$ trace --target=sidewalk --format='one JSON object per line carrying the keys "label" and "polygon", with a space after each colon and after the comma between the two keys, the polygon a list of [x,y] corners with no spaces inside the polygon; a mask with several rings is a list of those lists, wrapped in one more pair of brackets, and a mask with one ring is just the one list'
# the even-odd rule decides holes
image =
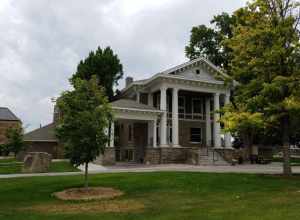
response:
{"label": "sidewalk", "polygon": [[[225,166],[199,166],[179,164],[173,164],[151,165],[119,165],[108,167],[104,167],[99,165],[93,164],[89,164],[89,174],[114,173],[122,173],[129,172],[127,173],[150,172],[172,171],[181,172],[197,172],[220,173],[234,173],[257,174],[282,174],[282,167],[281,163],[273,163],[268,165],[247,165]],[[65,172],[61,173],[49,173],[27,174],[14,174],[0,175],[0,179],[11,178],[25,177],[48,176],[63,176],[82,175],[84,172]],[[294,174],[300,174],[300,166],[292,168]],[[78,169],[84,170],[82,166]]]}

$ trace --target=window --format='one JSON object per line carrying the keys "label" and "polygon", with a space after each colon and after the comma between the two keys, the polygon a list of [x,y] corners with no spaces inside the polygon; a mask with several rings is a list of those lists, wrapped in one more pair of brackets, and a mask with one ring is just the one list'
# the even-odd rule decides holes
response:
{"label": "window", "polygon": [[133,137],[132,139],[133,135],[133,127],[130,123],[130,125],[128,125],[128,141],[131,142],[132,142]]}
{"label": "window", "polygon": [[200,69],[196,69],[196,74],[199,75],[200,73]]}
{"label": "window", "polygon": [[185,110],[185,98],[183,96],[179,96],[178,103],[178,110],[179,116],[180,118],[184,118]]}
{"label": "window", "polygon": [[202,103],[201,99],[193,99],[192,102],[192,108],[193,114],[201,114],[202,112]]}
{"label": "window", "polygon": [[201,128],[191,128],[190,131],[190,142],[195,143],[201,143],[201,135],[202,137],[201,132]]}

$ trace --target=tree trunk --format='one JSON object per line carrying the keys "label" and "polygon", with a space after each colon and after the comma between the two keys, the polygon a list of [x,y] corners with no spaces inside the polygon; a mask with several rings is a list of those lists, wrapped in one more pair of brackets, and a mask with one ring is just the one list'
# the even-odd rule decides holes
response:
{"label": "tree trunk", "polygon": [[84,186],[87,190],[88,186],[88,162],[86,162],[85,165],[85,175]]}
{"label": "tree trunk", "polygon": [[292,174],[292,172],[290,162],[290,151],[289,134],[289,120],[288,116],[285,116],[283,119],[283,127],[282,125],[283,131],[282,141],[283,147],[282,146],[283,152],[283,174],[286,176],[291,176]]}

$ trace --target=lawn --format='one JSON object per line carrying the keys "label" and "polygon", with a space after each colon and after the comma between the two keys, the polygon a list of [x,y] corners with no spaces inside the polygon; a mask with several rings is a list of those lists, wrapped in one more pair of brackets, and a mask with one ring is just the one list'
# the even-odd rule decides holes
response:
{"label": "lawn", "polygon": [[[0,219],[17,220],[21,219],[32,220],[38,219],[49,220],[61,220],[82,219],[86,220],[99,219],[103,220],[120,219],[128,219],[181,220],[188,219],[217,220],[222,219],[231,220],[271,220],[300,219],[300,177],[298,176],[288,179],[276,176],[237,174],[217,174],[170,172],[158,172],[154,173],[132,173],[91,175],[90,180],[92,186],[114,187],[121,190],[126,194],[121,197],[106,201],[74,202],[65,202],[56,200],[51,194],[66,188],[77,187],[83,185],[83,176],[40,177],[13,179],[0,179]],[[120,212],[121,204],[127,204],[127,210]],[[140,207],[136,210],[130,211],[130,208]],[[113,211],[107,208],[114,207]]]}
{"label": "lawn", "polygon": [[[290,164],[293,166],[300,166],[300,158],[298,157],[291,157],[290,160]],[[283,158],[281,157],[273,157],[273,162],[283,162]]]}
{"label": "lawn", "polygon": [[[17,162],[13,159],[5,160],[0,160],[0,174],[13,174],[22,173],[22,169],[23,163],[19,162]],[[67,161],[54,161],[56,162],[52,162],[49,169],[49,172],[74,172],[79,171],[78,169],[74,167]]]}

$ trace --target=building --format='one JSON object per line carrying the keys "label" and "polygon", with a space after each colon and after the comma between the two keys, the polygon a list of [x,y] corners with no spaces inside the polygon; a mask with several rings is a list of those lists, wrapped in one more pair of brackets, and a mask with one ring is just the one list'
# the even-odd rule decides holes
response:
{"label": "building", "polygon": [[24,137],[24,141],[27,145],[27,147],[26,152],[22,152],[22,153],[19,158],[23,158],[26,153],[29,152],[45,152],[51,154],[53,158],[63,158],[64,156],[64,151],[63,147],[59,142],[55,134],[55,128],[59,113],[56,109],[54,111],[53,122],[45,126],[43,126],[39,128],[25,134]]}
{"label": "building", "polygon": [[116,100],[111,103],[115,117],[115,121],[111,125],[109,130],[110,138],[110,142],[105,155],[98,159],[101,163],[130,162],[153,164],[166,163],[189,163],[198,164],[202,162],[212,162],[229,158],[232,151],[230,133],[222,135],[219,120],[220,115],[215,111],[230,101],[230,94],[233,84],[227,83],[228,76],[206,59],[200,58],[156,74],[148,79],[135,81],[130,77],[126,77],[126,86]]}
{"label": "building", "polygon": [[20,119],[9,109],[5,107],[0,107],[0,144],[4,144],[6,141],[6,130],[11,127],[13,127],[20,126],[22,123]]}

